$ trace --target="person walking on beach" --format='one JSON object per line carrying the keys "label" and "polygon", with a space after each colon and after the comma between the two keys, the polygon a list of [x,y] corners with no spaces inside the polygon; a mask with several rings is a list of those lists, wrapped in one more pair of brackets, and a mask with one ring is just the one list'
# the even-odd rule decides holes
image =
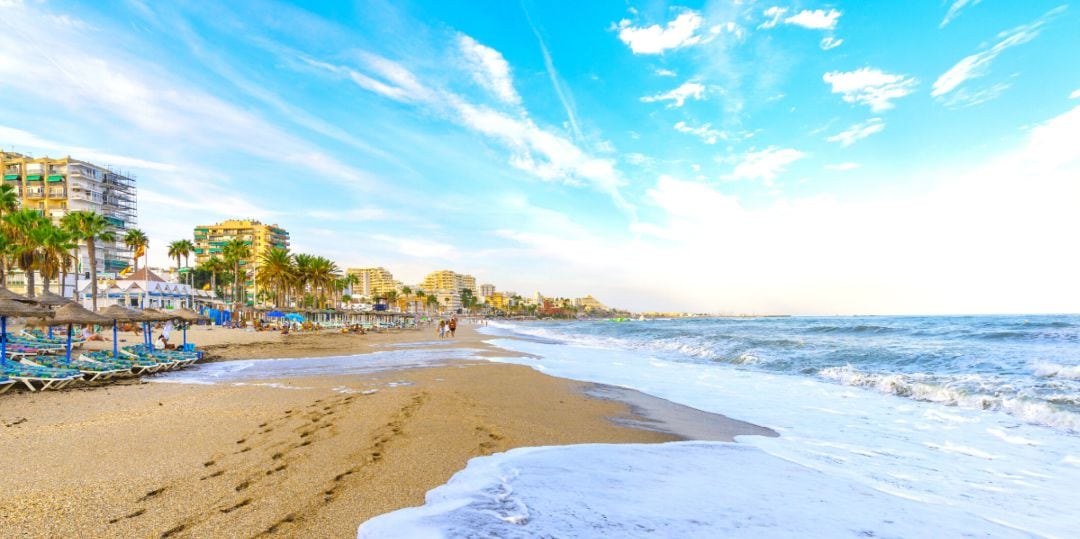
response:
{"label": "person walking on beach", "polygon": [[441,338],[445,336],[446,326],[446,321],[440,319],[438,326],[437,334]]}
{"label": "person walking on beach", "polygon": [[449,322],[448,327],[451,338],[452,337],[456,336],[455,335],[457,325],[457,321],[456,317],[452,317]]}

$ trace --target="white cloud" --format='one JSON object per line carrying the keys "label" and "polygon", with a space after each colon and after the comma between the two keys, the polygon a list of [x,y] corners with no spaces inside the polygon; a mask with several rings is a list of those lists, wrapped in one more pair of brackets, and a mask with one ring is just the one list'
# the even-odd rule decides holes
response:
{"label": "white cloud", "polygon": [[771,185],[776,178],[785,171],[789,165],[808,156],[803,152],[791,148],[783,149],[775,146],[771,146],[763,150],[747,153],[740,157],[733,171],[727,178],[732,179],[739,179],[762,180],[765,185]]}
{"label": "white cloud", "polygon": [[823,76],[823,80],[830,85],[832,93],[839,93],[845,102],[856,104],[863,104],[869,106],[873,112],[880,112],[893,108],[891,101],[903,97],[912,93],[917,83],[916,78],[900,75],[887,73],[875,68],[862,68],[849,72],[828,72]]}
{"label": "white cloud", "polygon": [[826,139],[829,142],[839,142],[842,146],[847,147],[858,141],[866,138],[885,129],[886,125],[882,118],[872,118],[864,122],[856,124],[841,132]]}
{"label": "white cloud", "polygon": [[763,14],[767,19],[757,27],[761,29],[768,29],[776,27],[780,23],[816,30],[830,30],[835,29],[837,23],[842,14],[840,11],[834,9],[824,10],[803,10],[789,17],[784,18],[789,9],[775,6],[764,10]]}
{"label": "white cloud", "polygon": [[787,9],[774,6],[764,10],[763,15],[769,19],[762,23],[761,23],[758,28],[763,29],[767,29],[775,27],[780,23],[783,16],[788,11]]}
{"label": "white cloud", "polygon": [[630,47],[634,54],[660,54],[667,50],[691,46],[699,43],[703,39],[695,33],[704,21],[696,11],[684,11],[664,27],[655,24],[647,27],[638,27],[632,26],[630,21],[625,19],[619,22],[619,39]]}
{"label": "white cloud", "polygon": [[833,171],[848,171],[857,169],[861,167],[861,165],[857,163],[849,162],[842,162],[844,163],[831,164],[825,165],[825,169]]}
{"label": "white cloud", "polygon": [[[933,84],[931,95],[944,101],[944,96],[956,90],[969,80],[983,76],[988,73],[991,62],[1004,51],[1015,46],[1027,43],[1035,39],[1040,33],[1042,27],[1050,18],[1065,11],[1065,6],[1061,6],[1046,13],[1033,23],[1020,26],[998,34],[998,40],[990,49],[965,57],[938,78]],[[969,99],[962,99],[952,98],[952,104],[962,104]]]}
{"label": "white cloud", "polygon": [[1080,89],[1078,89],[1074,91],[1069,95],[1069,99],[1075,99],[1080,98]]}
{"label": "white cloud", "polygon": [[683,121],[679,121],[674,125],[674,129],[680,132],[694,135],[700,138],[707,144],[715,144],[718,138],[723,138],[723,133],[717,130],[711,128],[711,123],[705,123],[697,127],[691,127]]}
{"label": "white cloud", "polygon": [[790,24],[799,26],[810,29],[821,30],[830,30],[834,29],[841,14],[842,13],[834,9],[826,10],[804,10],[784,20],[785,24]]}
{"label": "white cloud", "polygon": [[430,259],[453,260],[459,259],[461,255],[460,251],[453,245],[445,243],[399,236],[393,236],[382,234],[374,234],[369,237],[374,240],[394,249],[400,254],[411,257]]}
{"label": "white cloud", "polygon": [[705,99],[705,88],[702,84],[695,82],[689,81],[670,91],[651,96],[646,96],[641,98],[641,102],[651,102],[672,101],[666,106],[669,108],[675,108],[682,107],[687,99],[701,100]]}
{"label": "white cloud", "polygon": [[628,163],[639,166],[648,165],[653,163],[654,159],[643,154],[639,153],[629,153],[624,155],[624,158]]}
{"label": "white cloud", "polygon": [[458,34],[458,43],[475,81],[494,95],[502,102],[513,105],[520,105],[521,99],[513,85],[510,66],[501,53],[476,41],[468,35]]}
{"label": "white cloud", "polygon": [[837,39],[833,37],[829,36],[822,39],[819,45],[822,50],[830,50],[839,46],[843,43],[844,39]]}
{"label": "white cloud", "polygon": [[950,6],[944,18],[938,28],[943,28],[950,22],[957,17],[964,8],[970,6],[974,6],[980,3],[982,0],[954,0]]}
{"label": "white cloud", "polygon": [[673,77],[677,76],[677,72],[667,69],[659,68],[661,69],[656,69],[654,73],[658,76]]}

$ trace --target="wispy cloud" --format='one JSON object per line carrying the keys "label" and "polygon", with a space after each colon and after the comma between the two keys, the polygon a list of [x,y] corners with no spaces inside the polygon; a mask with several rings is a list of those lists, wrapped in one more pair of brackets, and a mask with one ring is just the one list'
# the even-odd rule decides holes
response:
{"label": "wispy cloud", "polygon": [[688,99],[701,100],[705,99],[705,86],[697,82],[689,81],[670,91],[640,98],[642,102],[656,102],[671,101],[666,107],[671,108],[682,107]]}
{"label": "wispy cloud", "polygon": [[526,10],[526,17],[539,44],[544,61],[545,67],[554,90],[567,115],[567,119],[576,140],[581,143],[585,143],[585,138],[580,128],[576,112],[576,107],[569,89],[565,88],[565,84],[559,76],[556,70],[549,50],[540,32],[532,21],[531,17]]}
{"label": "wispy cloud", "polygon": [[514,87],[512,80],[510,65],[500,53],[491,48],[481,44],[471,37],[464,34],[458,34],[458,45],[475,81],[490,92],[502,102],[513,105],[520,105],[521,99]]}
{"label": "wispy cloud", "polygon": [[619,31],[618,36],[621,41],[629,46],[634,54],[660,54],[668,50],[681,48],[695,45],[701,42],[703,38],[696,33],[705,20],[695,11],[685,11],[664,26],[656,24],[644,27],[637,27],[628,19],[621,20],[618,24]]}
{"label": "wispy cloud", "polygon": [[716,143],[719,137],[723,137],[723,133],[717,130],[713,129],[710,123],[705,123],[696,127],[692,127],[683,121],[679,121],[674,125],[674,129],[679,132],[693,135],[701,138],[704,143],[711,145]]}
{"label": "wispy cloud", "polygon": [[763,150],[749,152],[739,157],[738,162],[731,174],[725,178],[730,179],[762,180],[766,186],[771,186],[776,178],[787,170],[788,165],[807,157],[806,153],[790,148],[782,148],[775,146],[771,146]]}
{"label": "wispy cloud", "polygon": [[834,9],[824,10],[803,10],[788,18],[783,21],[787,24],[799,26],[810,29],[821,30],[830,30],[834,29],[841,15],[840,11]]}
{"label": "wispy cloud", "polygon": [[[968,104],[979,97],[974,94],[962,94],[961,86],[970,80],[984,76],[989,72],[991,62],[1005,51],[1013,47],[1030,42],[1039,36],[1044,25],[1055,16],[1067,10],[1066,6],[1060,6],[1051,10],[1032,23],[1020,26],[998,34],[998,41],[987,50],[967,56],[939,77],[933,84],[931,95],[948,105],[961,105]],[[980,102],[987,100],[983,93]],[[954,92],[958,92],[955,96],[947,97]]]}
{"label": "wispy cloud", "polygon": [[970,6],[974,6],[980,3],[982,0],[953,0],[945,16],[938,27],[943,28],[958,16],[962,10]]}
{"label": "wispy cloud", "polygon": [[829,36],[824,38],[820,41],[819,45],[822,50],[830,50],[835,48],[839,46],[843,43],[844,39],[839,39]]}
{"label": "wispy cloud", "polygon": [[4,148],[18,151],[50,154],[55,157],[63,155],[71,155],[77,158],[108,166],[159,171],[174,171],[178,169],[177,165],[128,156],[112,154],[91,148],[49,140],[24,130],[0,125],[0,140],[4,141]]}
{"label": "wispy cloud", "polygon": [[788,17],[783,17],[790,11],[786,8],[774,6],[762,11],[766,20],[757,27],[763,29],[773,28],[781,23],[816,30],[834,30],[842,13],[836,9],[823,10],[802,10]]}
{"label": "wispy cloud", "polygon": [[678,74],[674,71],[669,69],[660,68],[653,71],[657,76],[670,77],[674,77]]}
{"label": "wispy cloud", "polygon": [[826,139],[829,142],[839,142],[842,146],[847,147],[858,141],[866,138],[885,129],[886,125],[882,118],[872,118],[864,122],[856,124],[841,132]]}
{"label": "wispy cloud", "polygon": [[914,77],[887,73],[875,68],[861,68],[854,71],[846,72],[835,71],[826,73],[823,77],[824,82],[831,84],[831,92],[840,94],[845,102],[869,106],[873,112],[881,112],[893,108],[893,100],[909,95],[914,91],[917,81]]}
{"label": "wispy cloud", "polygon": [[1070,99],[1076,99],[1080,98],[1080,89],[1076,89],[1078,90],[1073,91],[1069,96]]}

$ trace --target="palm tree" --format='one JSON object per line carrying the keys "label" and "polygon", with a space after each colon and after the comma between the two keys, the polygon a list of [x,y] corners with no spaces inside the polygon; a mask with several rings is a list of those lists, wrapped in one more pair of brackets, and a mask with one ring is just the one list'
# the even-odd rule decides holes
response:
{"label": "palm tree", "polygon": [[417,309],[418,311],[424,307],[425,291],[417,289],[415,293],[417,300]]}
{"label": "palm tree", "polygon": [[70,251],[78,246],[73,234],[60,227],[55,226],[51,222],[46,226],[40,227],[34,231],[39,236],[37,240],[40,244],[38,268],[43,280],[43,290],[48,293],[50,280],[65,277],[71,268],[73,257]]}
{"label": "palm tree", "polygon": [[132,229],[128,230],[123,239],[123,243],[136,254],[134,257],[134,266],[133,271],[137,273],[138,267],[138,252],[140,248],[145,249],[149,242],[148,238],[145,233],[138,229]]}
{"label": "palm tree", "polygon": [[278,307],[286,303],[286,290],[293,282],[296,276],[296,271],[294,257],[287,249],[274,247],[260,255],[259,265],[256,271],[255,279],[260,286],[274,290],[274,306]]}
{"label": "palm tree", "polygon": [[228,271],[228,266],[222,259],[215,256],[210,258],[202,264],[202,269],[210,273],[211,275],[211,289],[216,293],[218,292],[217,285],[217,275]]}
{"label": "palm tree", "polygon": [[[5,183],[0,186],[0,221],[2,221],[4,216],[17,210],[19,206],[19,197],[16,189],[12,186]],[[0,282],[5,288],[7,285],[8,261],[8,253],[6,247],[0,253]]]}
{"label": "palm tree", "polygon": [[170,258],[176,258],[177,272],[179,272],[181,265],[181,259],[184,255],[182,242],[185,240],[177,240],[169,243],[167,253]]}
{"label": "palm tree", "polygon": [[439,312],[437,310],[440,304],[438,297],[434,295],[428,295],[427,298],[427,303],[429,307],[433,308],[435,312]]}
{"label": "palm tree", "polygon": [[96,242],[108,242],[115,241],[115,234],[111,229],[111,225],[102,215],[92,211],[73,211],[64,216],[61,221],[62,226],[70,232],[75,240],[86,242],[88,258],[91,274],[92,304],[93,310],[97,311],[97,277],[96,254]]}
{"label": "palm tree", "polygon": [[6,232],[9,237],[9,252],[13,257],[17,266],[25,273],[27,281],[27,296],[35,297],[35,276],[34,271],[38,269],[40,258],[39,253],[44,237],[42,230],[51,225],[51,221],[35,210],[24,210],[8,213],[4,218]]}
{"label": "palm tree", "polygon": [[251,256],[251,249],[247,242],[239,238],[234,238],[226,243],[222,248],[222,253],[225,261],[231,265],[233,269],[234,280],[233,287],[234,292],[233,297],[233,301],[239,305],[243,305],[246,301],[241,292],[246,288],[246,280],[240,272],[240,266],[247,263]]}

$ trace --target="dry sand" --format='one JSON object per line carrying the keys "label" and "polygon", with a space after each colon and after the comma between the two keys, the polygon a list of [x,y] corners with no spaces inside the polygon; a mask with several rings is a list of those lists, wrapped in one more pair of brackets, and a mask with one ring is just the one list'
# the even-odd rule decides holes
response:
{"label": "dry sand", "polygon": [[[671,403],[625,390],[595,386],[547,376],[523,366],[459,361],[440,366],[362,375],[274,380],[272,385],[189,385],[142,382],[47,393],[12,392],[0,398],[0,487],[3,496],[0,535],[27,537],[354,537],[358,524],[378,514],[423,503],[425,492],[444,483],[471,458],[517,447],[595,442],[658,442],[689,437],[729,439],[736,434],[771,434],[751,425],[690,409],[668,408]],[[436,341],[433,329],[362,335],[288,335],[201,328],[188,334],[217,360],[368,353],[399,341]],[[489,349],[470,328],[460,328],[455,344]]]}

